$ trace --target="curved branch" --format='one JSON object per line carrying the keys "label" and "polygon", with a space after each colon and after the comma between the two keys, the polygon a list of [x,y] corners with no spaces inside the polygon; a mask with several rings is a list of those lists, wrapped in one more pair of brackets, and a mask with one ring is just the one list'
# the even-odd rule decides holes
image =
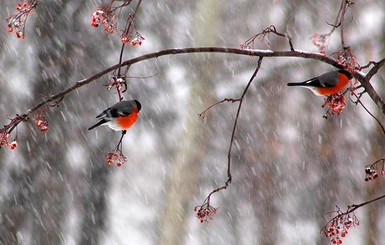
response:
{"label": "curved branch", "polygon": [[[195,48],[179,48],[163,50],[158,52],[151,53],[134,58],[112,66],[85,79],[78,81],[70,87],[50,97],[31,108],[24,113],[18,116],[2,129],[4,131],[8,131],[13,125],[18,124],[23,120],[27,120],[29,115],[35,112],[50,102],[56,101],[85,85],[90,83],[103,76],[117,69],[122,66],[128,66],[147,60],[169,55],[196,53],[213,53],[232,54],[259,57],[292,57],[316,60],[329,64],[339,69],[343,68],[337,61],[321,54],[295,50],[285,51],[258,50],[220,47],[197,47]],[[369,82],[371,76],[367,76],[369,79],[358,73],[354,75],[358,81],[359,80],[368,93],[368,94],[385,115],[385,104]],[[383,60],[377,64],[377,70],[385,61]],[[373,73],[374,74],[376,70],[372,68]]]}

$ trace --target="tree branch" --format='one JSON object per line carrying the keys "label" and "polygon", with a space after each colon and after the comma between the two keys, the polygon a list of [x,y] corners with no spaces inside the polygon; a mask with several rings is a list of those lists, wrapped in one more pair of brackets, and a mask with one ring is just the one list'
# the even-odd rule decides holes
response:
{"label": "tree branch", "polygon": [[[10,129],[15,125],[19,124],[22,120],[27,120],[29,115],[35,112],[48,103],[59,100],[79,88],[90,83],[103,76],[117,69],[122,66],[128,66],[147,60],[169,55],[197,53],[214,53],[231,54],[257,57],[292,57],[316,60],[329,64],[339,69],[343,68],[337,61],[321,54],[295,50],[285,51],[257,50],[219,47],[198,47],[194,48],[179,48],[163,50],[158,52],[151,53],[127,60],[119,64],[112,66],[85,79],[78,81],[70,87],[48,98],[14,118],[7,126],[6,124],[2,130],[10,133]],[[365,77],[361,74],[357,73],[355,75],[356,79],[359,80],[371,98],[381,110],[384,115],[385,113],[385,104],[369,82],[370,79],[385,62],[385,58],[372,68],[367,77]]]}
{"label": "tree branch", "polygon": [[373,76],[378,72],[381,67],[385,65],[385,58],[384,58],[378,62],[374,62],[373,61],[374,65],[369,72],[365,76],[360,73],[355,73],[354,76],[361,84],[364,87],[365,91],[375,103],[379,108],[384,115],[385,115],[385,103],[375,90],[373,86],[371,85],[370,81]]}
{"label": "tree branch", "polygon": [[224,102],[235,102],[239,101],[239,103],[233,127],[228,151],[227,162],[227,179],[224,183],[224,185],[217,188],[210,192],[204,201],[202,205],[198,206],[193,209],[197,212],[197,216],[201,221],[206,219],[208,215],[211,220],[211,215],[215,214],[218,210],[210,205],[210,200],[212,195],[217,192],[227,189],[232,180],[231,169],[231,156],[232,148],[234,141],[237,124],[239,117],[243,101],[246,94],[251,85],[255,78],[261,66],[263,57],[259,57],[257,65],[244,90],[242,94],[239,98],[235,99],[225,99],[214,104],[209,107],[203,112],[200,114],[204,114],[208,110],[214,106]]}

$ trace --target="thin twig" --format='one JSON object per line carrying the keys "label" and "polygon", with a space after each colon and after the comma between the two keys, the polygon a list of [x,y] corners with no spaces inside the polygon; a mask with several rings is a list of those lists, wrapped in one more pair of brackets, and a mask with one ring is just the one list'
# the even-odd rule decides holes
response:
{"label": "thin twig", "polygon": [[268,34],[273,33],[279,36],[284,37],[287,39],[290,47],[290,50],[293,51],[295,50],[292,41],[291,36],[285,33],[286,34],[281,33],[277,31],[275,26],[273,25],[268,26],[270,27],[265,28],[262,32],[258,33],[255,35],[246,40],[241,46],[243,48],[249,49],[252,48],[252,43],[253,45],[256,38],[261,37],[262,40],[265,39]]}
{"label": "thin twig", "polygon": [[[133,14],[128,16],[129,19],[127,20],[128,22],[128,27],[126,29],[127,35],[130,31],[130,29],[132,21],[136,14],[142,1],[143,0],[139,0],[136,6]],[[122,63],[123,55],[124,51],[125,43],[122,43],[122,45],[119,58],[119,62],[120,66]],[[118,76],[120,76],[121,70],[121,66],[120,67],[119,65],[118,72]]]}
{"label": "thin twig", "polygon": [[385,128],[377,117],[373,115],[361,101],[360,98],[361,96],[358,95],[354,93],[352,93],[356,98],[357,100],[353,103],[357,104],[357,103],[361,105],[364,109],[378,124],[382,130],[382,131],[385,135]]}
{"label": "thin twig", "polygon": [[373,199],[359,204],[355,204],[349,205],[347,211],[341,213],[329,221],[328,223],[334,219],[347,214],[352,213],[359,208],[363,207],[364,206],[379,200],[385,198],[385,194],[383,195]]}
{"label": "thin twig", "polygon": [[[142,1],[143,0],[139,0],[136,6],[133,14],[128,16],[128,26],[126,29],[127,34],[130,32],[131,24],[135,15],[137,12]],[[123,55],[125,46],[125,42],[122,42],[122,45],[119,58],[119,64],[117,77],[121,77],[121,71]],[[117,85],[116,87],[119,97],[119,101],[122,101],[123,99],[120,89]],[[124,80],[124,84],[125,88],[124,93],[127,89],[127,82],[128,81]],[[127,73],[130,66],[129,67],[128,65],[125,73]]]}
{"label": "thin twig", "polygon": [[231,156],[232,148],[234,141],[237,124],[239,117],[243,101],[246,94],[250,86],[254,80],[261,66],[263,57],[259,57],[256,69],[255,70],[247,84],[241,96],[237,101],[239,101],[239,103],[232,131],[230,142],[227,159],[227,177],[228,177],[223,186],[219,187],[211,192],[209,194],[206,199],[207,200],[207,204],[210,205],[210,201],[211,195],[217,192],[222,190],[227,189],[232,180],[231,169]]}
{"label": "thin twig", "polygon": [[205,117],[205,113],[213,107],[219,104],[221,104],[225,102],[229,102],[233,103],[241,100],[239,98],[235,99],[231,98],[226,98],[213,104],[205,109],[205,110],[198,114],[198,115],[200,118],[204,118]]}
{"label": "thin twig", "polygon": [[263,57],[259,57],[259,58],[256,69],[255,70],[249,81],[242,94],[240,98],[240,99],[233,128],[231,137],[229,150],[228,153],[228,181],[230,184],[231,180],[231,152],[234,140],[235,132],[236,132],[236,128],[240,113],[244,98],[251,84],[255,78],[257,74],[262,63],[262,61]]}

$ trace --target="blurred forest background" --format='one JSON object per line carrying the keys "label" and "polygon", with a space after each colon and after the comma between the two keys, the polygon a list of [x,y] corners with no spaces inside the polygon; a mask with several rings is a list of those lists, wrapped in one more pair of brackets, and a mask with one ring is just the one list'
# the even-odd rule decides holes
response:
{"label": "blurred forest background", "polygon": [[[57,108],[50,109],[47,115],[50,130],[43,134],[30,121],[16,127],[19,146],[16,150],[0,149],[0,244],[181,244],[330,244],[329,240],[318,233],[330,218],[324,215],[338,205],[344,210],[348,204],[359,203],[380,195],[384,179],[365,183],[364,166],[384,156],[385,138],[377,124],[361,107],[349,102],[342,115],[323,119],[323,98],[314,96],[309,90],[286,87],[286,83],[304,80],[335,68],[315,61],[291,58],[265,58],[260,71],[244,101],[233,150],[233,181],[230,188],[213,196],[211,204],[221,209],[210,224],[200,224],[192,209],[202,203],[208,193],[226,180],[227,154],[237,104],[225,103],[211,109],[203,121],[196,116],[214,102],[227,98],[240,96],[256,65],[256,59],[242,56],[217,54],[167,56],[137,64],[129,69],[128,91],[124,95],[125,99],[138,99],[143,105],[138,122],[128,131],[123,144],[128,163],[121,168],[106,165],[105,157],[116,145],[121,134],[104,127],[88,131],[100,111],[117,102],[118,95],[104,87],[109,78],[105,76],[67,96]],[[102,1],[43,1],[27,20],[26,40],[17,40],[15,35],[7,34],[5,19],[15,11],[16,1],[7,0],[2,2],[0,14],[3,23],[0,27],[0,123],[4,125],[17,113],[22,113],[45,98],[118,62],[121,44],[118,35],[108,36],[102,28],[91,28],[91,15]],[[296,49],[319,52],[311,42],[312,34],[329,32],[341,1],[232,1],[210,0],[186,1],[166,0],[162,1],[143,1],[135,19],[138,30],[146,39],[141,47],[126,46],[124,59],[169,48],[206,46],[237,47],[247,39],[273,23],[279,31],[291,34]],[[385,8],[383,0],[356,1],[345,16],[346,41],[361,65],[385,57]],[[356,211],[361,225],[350,230],[344,244],[385,244],[385,235],[381,227],[385,226],[384,201],[379,201]],[[267,42],[254,43],[256,49],[289,50],[287,41],[271,35]],[[385,98],[384,82],[385,72],[383,68],[372,80],[380,95]],[[329,44],[328,54],[339,50],[339,33],[334,33]],[[364,104],[384,123],[385,118],[365,95]]]}

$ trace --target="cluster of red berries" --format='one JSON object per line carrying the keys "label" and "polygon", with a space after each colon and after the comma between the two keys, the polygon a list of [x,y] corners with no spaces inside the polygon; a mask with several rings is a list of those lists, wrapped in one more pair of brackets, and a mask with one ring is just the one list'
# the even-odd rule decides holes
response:
{"label": "cluster of red berries", "polygon": [[31,0],[27,2],[21,2],[17,3],[16,9],[18,13],[7,18],[6,23],[7,21],[7,28],[9,33],[15,32],[17,38],[24,39],[25,37],[25,27],[26,21],[28,16],[37,5],[38,1],[39,0]]}
{"label": "cluster of red berries", "polygon": [[338,245],[342,244],[342,238],[346,237],[348,233],[348,229],[349,229],[358,225],[359,225],[359,222],[357,218],[354,214],[355,213],[341,213],[341,211],[338,211],[339,214],[330,221],[327,226],[324,227],[321,231],[322,234],[329,238],[332,244],[336,244]]}
{"label": "cluster of red berries", "polygon": [[6,132],[1,132],[0,135],[0,149],[2,145],[6,146],[10,147],[9,148],[13,150],[14,149],[18,147],[18,144],[16,138],[11,142],[9,142],[10,134]]}
{"label": "cluster of red berries", "polygon": [[[97,27],[101,24],[109,35],[117,32],[117,24],[115,21],[116,17],[115,12],[119,9],[128,6],[129,2],[124,2],[117,6],[113,6],[114,1],[112,1],[104,7],[98,9],[92,14],[91,23],[92,26]],[[144,39],[143,35],[140,35],[135,26],[134,20],[132,15],[129,15],[125,28],[120,36],[120,41],[124,44],[130,43],[133,46],[137,46],[135,45],[141,46]]]}
{"label": "cluster of red berries", "polygon": [[112,76],[109,81],[107,85],[106,85],[108,90],[110,90],[112,87],[116,87],[119,92],[122,89],[122,85],[126,83],[126,81],[124,77],[120,77]]}
{"label": "cluster of red berries", "polygon": [[346,105],[346,97],[342,94],[334,94],[332,95],[331,95],[326,98],[325,99],[323,104],[322,107],[328,106],[328,109],[325,115],[323,115],[324,118],[328,118],[329,115],[337,114],[338,115],[343,111]]}
{"label": "cluster of red berries", "polygon": [[385,158],[378,160],[369,166],[368,165],[365,169],[366,178],[365,176],[365,181],[367,181],[375,179],[380,175],[385,175],[385,171],[384,167],[385,163]]}
{"label": "cluster of red berries", "polygon": [[139,32],[135,32],[135,36],[134,38],[130,40],[130,36],[124,33],[121,34],[120,37],[122,43],[125,44],[130,42],[131,46],[137,46],[135,45],[141,46],[143,41],[145,39]]}
{"label": "cluster of red berries", "polygon": [[[370,166],[365,168],[365,175],[366,173],[365,181],[367,181],[375,179],[379,176],[377,170],[377,169],[372,166]],[[381,172],[382,174],[382,171]]]}
{"label": "cluster of red berries", "polygon": [[32,118],[35,124],[40,130],[42,132],[47,132],[48,130],[48,123],[43,113],[39,113],[35,114]]}
{"label": "cluster of red berries", "polygon": [[120,36],[121,42],[124,44],[126,44],[130,42],[130,36],[128,34],[124,33],[123,32]]}
{"label": "cluster of red berries", "polygon": [[325,34],[319,34],[315,33],[311,38],[313,45],[314,45],[318,48],[320,53],[323,55],[327,54],[326,53],[327,44],[328,38],[329,36]]}
{"label": "cluster of red berries", "polygon": [[108,153],[106,157],[107,163],[110,165],[116,164],[118,168],[122,166],[128,161],[127,157],[123,155],[123,153],[119,150],[115,150],[115,151]]}
{"label": "cluster of red berries", "polygon": [[91,21],[91,25],[94,27],[99,27],[97,26],[102,25],[107,33],[111,34],[116,32],[117,30],[117,23],[114,22],[115,18],[116,18],[112,11],[104,11],[100,9],[97,9],[92,15]]}
{"label": "cluster of red berries", "polygon": [[208,204],[210,203],[204,203],[203,205],[194,207],[194,211],[196,212],[196,216],[200,222],[201,223],[208,223],[213,219],[212,216],[216,214],[218,212],[219,208],[215,208],[210,205]]}
{"label": "cluster of red berries", "polygon": [[38,110],[32,118],[32,119],[37,127],[39,128],[41,132],[47,132],[48,130],[48,122],[45,116],[49,109],[53,107],[59,107],[59,104],[63,97],[57,101],[51,104],[44,105],[43,107]]}
{"label": "cluster of red berries", "polygon": [[350,49],[351,48],[346,48],[342,51],[338,51],[337,55],[337,60],[340,65],[344,66],[345,69],[350,72],[353,73],[357,72],[362,70],[362,67],[358,64],[357,59],[352,53]]}

